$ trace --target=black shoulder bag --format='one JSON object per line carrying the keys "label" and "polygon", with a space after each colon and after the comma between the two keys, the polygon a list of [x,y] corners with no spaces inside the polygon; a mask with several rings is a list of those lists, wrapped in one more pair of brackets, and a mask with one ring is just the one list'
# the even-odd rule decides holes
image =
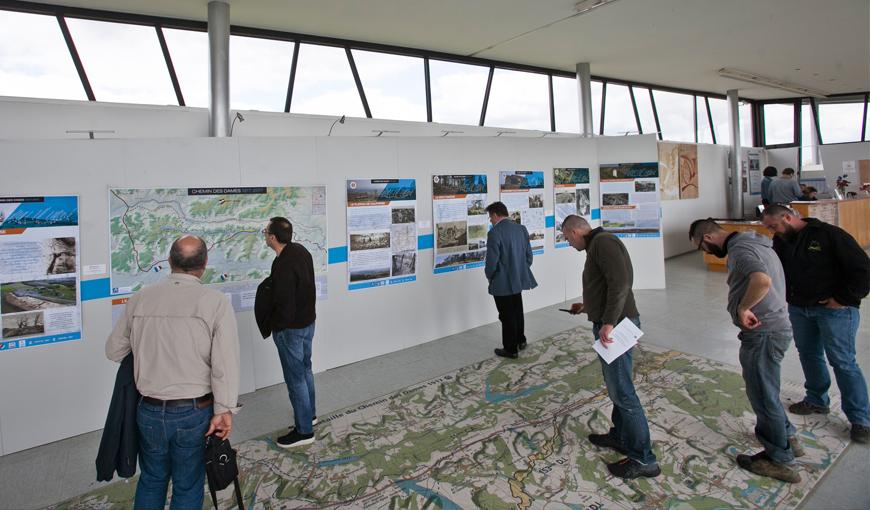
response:
{"label": "black shoulder bag", "polygon": [[222,440],[217,435],[213,434],[205,438],[205,463],[207,479],[213,504],[218,509],[216,492],[224,489],[232,483],[235,487],[235,493],[239,510],[244,510],[243,501],[238,477],[239,473],[236,457],[236,452],[231,446],[229,440]]}

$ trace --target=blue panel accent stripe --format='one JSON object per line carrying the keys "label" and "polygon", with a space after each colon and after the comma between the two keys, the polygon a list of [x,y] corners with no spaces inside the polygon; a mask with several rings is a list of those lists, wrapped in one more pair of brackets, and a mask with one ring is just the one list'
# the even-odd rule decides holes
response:
{"label": "blue panel accent stripe", "polygon": [[328,249],[328,264],[335,264],[340,263],[347,262],[348,256],[348,251],[347,246],[341,246],[337,247],[333,247]]}
{"label": "blue panel accent stripe", "polygon": [[80,282],[81,286],[81,297],[82,301],[85,301],[110,297],[110,278],[101,278],[99,279],[83,280]]}
{"label": "blue panel accent stripe", "polygon": [[418,250],[422,250],[431,249],[434,247],[434,234],[427,234],[418,236]]}
{"label": "blue panel accent stripe", "polygon": [[600,219],[601,215],[601,213],[600,209],[592,209],[591,212],[591,218],[592,220],[596,220]]}
{"label": "blue panel accent stripe", "polygon": [[549,215],[545,217],[545,227],[547,228],[551,228],[555,227],[555,216],[553,215]]}

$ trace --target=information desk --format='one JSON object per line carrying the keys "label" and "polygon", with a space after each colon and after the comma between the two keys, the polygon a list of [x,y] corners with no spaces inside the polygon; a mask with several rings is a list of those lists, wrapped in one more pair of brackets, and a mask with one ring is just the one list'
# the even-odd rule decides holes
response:
{"label": "information desk", "polygon": [[858,198],[842,200],[821,200],[810,202],[799,201],[790,203],[792,207],[803,217],[812,217],[839,226],[853,236],[861,246],[867,248],[870,244],[870,196]]}
{"label": "information desk", "polygon": [[[755,231],[770,238],[773,234],[759,221],[724,221],[716,221],[723,229],[729,232],[736,232]],[[709,271],[722,272],[727,272],[726,264],[727,258],[719,258],[704,252],[703,257]]]}

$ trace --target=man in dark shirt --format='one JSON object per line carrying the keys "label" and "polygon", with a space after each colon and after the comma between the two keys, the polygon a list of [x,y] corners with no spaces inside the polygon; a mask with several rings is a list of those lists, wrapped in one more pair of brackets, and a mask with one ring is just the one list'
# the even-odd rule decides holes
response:
{"label": "man in dark shirt", "polygon": [[[629,254],[620,240],[614,235],[600,228],[592,229],[586,220],[576,215],[570,215],[562,222],[562,231],[569,244],[579,251],[587,251],[587,257],[582,276],[583,303],[573,303],[570,310],[572,314],[586,313],[593,324],[593,335],[600,340],[605,347],[614,342],[610,335],[614,328],[622,319],[627,318],[640,327],[639,315],[632,292],[633,270]],[[599,356],[608,394],[613,404],[612,419],[613,426],[607,434],[590,434],[588,438],[595,446],[610,448],[627,456],[623,460],[606,465],[613,475],[626,479],[657,476],[662,473],[652,450],[648,423],[633,383],[632,348],[608,364]]]}
{"label": "man in dark shirt", "polygon": [[870,405],[866,381],[856,359],[856,335],[860,321],[859,308],[861,301],[870,292],[870,259],[853,237],[840,228],[812,218],[802,219],[787,207],[773,205],[764,210],[761,221],[775,234],[773,246],[785,269],[790,320],[794,331],[794,336],[805,378],[806,395],[802,401],[789,407],[789,412],[805,415],[814,413],[825,414],[829,412],[829,390],[831,382],[824,356],[832,366],[842,397],[842,408],[851,424],[851,439],[860,443],[870,443]]}
{"label": "man in dark shirt", "polygon": [[272,304],[269,319],[273,339],[277,348],[294,415],[294,425],[287,434],[276,439],[279,447],[288,448],[310,444],[314,441],[313,427],[316,422],[315,390],[311,359],[316,314],[315,310],[316,290],[312,256],[301,244],[292,242],[293,227],[291,223],[284,217],[273,217],[263,231],[267,245],[277,253],[271,268],[271,296]]}

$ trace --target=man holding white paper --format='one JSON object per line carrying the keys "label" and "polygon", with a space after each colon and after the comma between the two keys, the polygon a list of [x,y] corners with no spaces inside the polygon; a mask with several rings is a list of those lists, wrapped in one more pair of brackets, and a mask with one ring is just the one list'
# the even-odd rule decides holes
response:
{"label": "man holding white paper", "polygon": [[[584,218],[571,214],[562,222],[562,231],[569,244],[579,251],[587,251],[587,257],[582,276],[584,302],[571,304],[571,314],[586,313],[593,324],[593,333],[596,338],[606,387],[613,405],[612,418],[613,426],[607,434],[590,434],[589,439],[595,446],[611,448],[625,455],[624,459],[606,465],[613,475],[626,479],[658,476],[661,471],[652,449],[648,423],[633,383],[632,356],[633,347],[640,335],[640,320],[632,291],[633,269],[628,252],[618,237],[600,228],[593,229]],[[623,352],[615,356],[609,354],[610,349]]]}

